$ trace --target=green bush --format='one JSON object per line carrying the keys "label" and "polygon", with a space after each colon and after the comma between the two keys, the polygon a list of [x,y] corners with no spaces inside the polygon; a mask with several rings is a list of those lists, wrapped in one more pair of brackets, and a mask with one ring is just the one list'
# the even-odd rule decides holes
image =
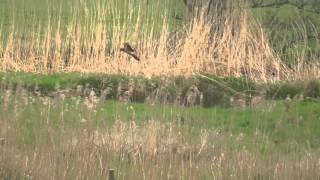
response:
{"label": "green bush", "polygon": [[226,93],[224,92],[216,86],[212,84],[208,84],[207,86],[201,87],[201,89],[203,93],[203,106],[206,107],[211,107],[216,105],[220,105],[224,106],[228,104],[229,104],[229,100],[227,97]]}
{"label": "green bush", "polygon": [[266,97],[269,99],[284,99],[289,96],[291,98],[292,98],[302,93],[303,92],[303,88],[302,84],[298,83],[292,83],[287,82],[283,83],[280,83],[276,84],[266,85]]}
{"label": "green bush", "polygon": [[307,85],[305,89],[304,94],[305,97],[316,98],[320,98],[320,81],[313,80],[311,81],[307,84]]}

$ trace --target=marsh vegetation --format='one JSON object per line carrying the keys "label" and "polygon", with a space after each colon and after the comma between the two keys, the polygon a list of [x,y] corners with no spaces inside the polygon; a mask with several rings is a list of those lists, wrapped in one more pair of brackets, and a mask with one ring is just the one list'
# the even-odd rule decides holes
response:
{"label": "marsh vegetation", "polygon": [[[116,179],[290,179],[320,179],[320,173],[320,111],[319,50],[318,33],[320,19],[316,4],[312,1],[283,1],[263,0],[257,1],[233,0],[228,1],[132,0],[84,1],[0,0],[0,179],[107,179],[106,169],[115,169]],[[140,61],[133,60],[132,52]]]}
{"label": "marsh vegetation", "polygon": [[6,179],[105,179],[107,168],[116,169],[116,179],[258,179],[311,179],[319,177],[319,133],[320,125],[318,120],[320,116],[318,100],[308,101],[292,101],[288,107],[283,101],[269,101],[253,108],[225,108],[217,107],[206,109],[199,107],[185,107],[169,105],[157,105],[137,104],[112,101],[102,101],[92,93],[88,98],[82,98],[77,96],[66,98],[62,92],[56,94],[52,97],[33,95],[21,87],[14,91],[8,90],[1,94],[0,112],[1,140],[0,177]]}

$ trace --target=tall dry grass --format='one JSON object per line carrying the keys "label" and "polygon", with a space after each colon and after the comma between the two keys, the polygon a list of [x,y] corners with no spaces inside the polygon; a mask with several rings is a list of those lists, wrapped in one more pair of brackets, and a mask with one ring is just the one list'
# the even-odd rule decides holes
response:
{"label": "tall dry grass", "polygon": [[[240,1],[229,7],[224,14],[214,14],[211,20],[207,21],[205,15],[195,18],[177,31],[170,31],[169,15],[168,10],[163,10],[162,16],[147,15],[144,8],[146,1],[142,1],[138,6],[132,1],[126,1],[125,7],[127,12],[113,8],[117,6],[117,1],[109,1],[106,5],[99,0],[95,9],[88,8],[84,2],[71,11],[72,17],[66,25],[61,23],[60,17],[54,22],[49,17],[47,27],[35,29],[31,36],[25,40],[14,37],[21,37],[19,30],[13,26],[5,44],[0,47],[0,71],[22,71],[42,73],[67,72],[77,71],[82,72],[107,73],[115,73],[131,75],[142,75],[148,77],[162,75],[168,76],[175,75],[182,75],[189,76],[199,73],[209,73],[224,76],[244,76],[263,82],[289,78],[290,72],[270,46],[263,29],[251,16],[244,2]],[[119,50],[123,42],[130,42],[137,50],[142,62],[136,62]],[[155,26],[160,21],[163,26]],[[44,35],[41,30],[44,29]]]}

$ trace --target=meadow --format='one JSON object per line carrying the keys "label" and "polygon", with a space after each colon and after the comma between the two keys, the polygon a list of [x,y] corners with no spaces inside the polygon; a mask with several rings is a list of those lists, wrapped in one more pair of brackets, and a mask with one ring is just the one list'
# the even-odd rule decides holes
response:
{"label": "meadow", "polygon": [[8,90],[1,94],[1,132],[1,154],[0,174],[2,179],[106,179],[108,168],[115,169],[117,179],[313,179],[319,177],[319,138],[320,123],[319,104],[318,100],[293,101],[288,108],[284,101],[269,101],[264,104],[254,108],[224,108],[218,107],[208,108],[126,103],[115,101],[101,101],[99,97],[91,96],[84,98],[78,97],[66,98],[62,92],[53,97],[31,95],[25,89],[21,88],[14,91]]}
{"label": "meadow", "polygon": [[[73,0],[68,1],[16,0],[0,0],[0,179],[107,179],[109,169],[114,169],[116,179],[303,179],[320,179],[320,84],[318,31],[320,19],[316,5],[310,0],[303,6],[297,1],[276,5],[273,0],[263,0],[255,6],[254,1],[224,1],[230,3],[224,10],[214,12],[209,20],[205,13],[207,9],[199,9],[199,16],[191,16],[182,0],[121,0],[95,1]],[[120,50],[126,41],[133,46],[141,60],[135,60]]]}

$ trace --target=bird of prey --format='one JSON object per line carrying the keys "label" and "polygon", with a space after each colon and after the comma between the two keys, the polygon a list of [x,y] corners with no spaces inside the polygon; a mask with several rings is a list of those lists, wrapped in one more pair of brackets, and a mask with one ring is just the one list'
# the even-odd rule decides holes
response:
{"label": "bird of prey", "polygon": [[133,49],[129,43],[126,42],[124,43],[122,48],[120,48],[120,51],[124,52],[134,58],[135,60],[140,61],[140,58],[139,58],[135,49]]}

